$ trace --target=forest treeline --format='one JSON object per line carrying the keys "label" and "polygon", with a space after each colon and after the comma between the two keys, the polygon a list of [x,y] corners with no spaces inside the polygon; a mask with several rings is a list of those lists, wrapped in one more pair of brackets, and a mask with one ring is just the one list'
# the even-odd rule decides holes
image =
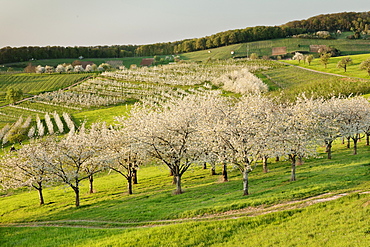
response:
{"label": "forest treeline", "polygon": [[81,56],[85,58],[115,58],[139,56],[144,56],[165,55],[183,53],[214,48],[240,43],[288,37],[309,32],[326,31],[354,31],[354,37],[359,38],[361,32],[369,32],[370,18],[370,12],[344,12],[342,13],[328,14],[315,16],[305,20],[293,21],[280,26],[263,26],[249,27],[242,29],[231,30],[200,38],[188,39],[180,41],[142,45],[125,45],[103,46],[77,47],[62,47],[58,46],[36,47],[20,47],[16,48],[10,47],[5,47],[0,50],[0,64],[16,62],[23,62],[37,59],[77,58]]}
{"label": "forest treeline", "polygon": [[291,28],[298,28],[303,29],[308,32],[326,31],[335,32],[338,30],[343,31],[349,31],[360,32],[369,30],[370,20],[370,12],[342,12],[344,13],[326,14],[320,15],[309,18],[305,20],[293,21],[286,23],[284,26]]}
{"label": "forest treeline", "polygon": [[15,62],[25,62],[33,60],[46,59],[74,58],[78,58],[81,56],[85,58],[113,58],[130,57],[134,57],[135,51],[139,46],[133,45],[115,45],[113,46],[102,46],[76,47],[49,46],[43,47],[34,46],[24,47],[5,47],[0,50],[0,64],[10,63]]}

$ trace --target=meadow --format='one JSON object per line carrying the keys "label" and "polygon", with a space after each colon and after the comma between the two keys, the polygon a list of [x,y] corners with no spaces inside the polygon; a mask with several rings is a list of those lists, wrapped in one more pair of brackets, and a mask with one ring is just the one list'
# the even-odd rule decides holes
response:
{"label": "meadow", "polygon": [[39,74],[31,73],[33,74],[24,73],[19,74],[0,74],[0,94],[4,96],[9,88],[20,89],[26,95],[33,95],[48,91],[52,91],[64,88],[73,84],[89,76],[88,74]]}
{"label": "meadow", "polygon": [[[206,62],[206,61],[214,59],[228,59],[234,57],[243,57],[251,55],[252,53],[256,53],[260,58],[264,56],[270,57],[272,54],[272,47],[286,47],[288,54],[281,57],[292,57],[295,51],[309,52],[309,45],[326,45],[340,50],[342,55],[350,55],[370,53],[370,40],[349,40],[345,38],[351,33],[343,33],[339,38],[334,40],[312,39],[290,38],[259,41],[231,45],[202,51],[191,52],[180,55],[181,59]],[[230,54],[233,50],[234,54]]]}
{"label": "meadow", "polygon": [[[299,62],[295,60],[287,60],[283,62],[285,62],[294,65],[313,70],[318,71],[340,75],[347,77],[370,79],[370,77],[366,70],[361,70],[360,67],[361,62],[366,61],[364,60],[370,59],[370,54],[362,54],[360,55],[353,55],[334,57],[330,58],[326,68],[321,63],[319,58],[314,59],[310,64],[302,62],[304,61]],[[343,57],[348,57],[352,59],[352,63],[348,65],[346,73],[343,68],[338,68],[337,66],[338,62],[342,60]]]}
{"label": "meadow", "polygon": [[[297,181],[289,183],[290,163],[286,157],[282,157],[281,161],[269,160],[269,173],[263,173],[260,162],[250,176],[250,195],[243,196],[241,174],[236,168],[229,166],[229,182],[222,182],[220,165],[216,169],[217,175],[210,175],[209,169],[203,169],[203,165],[193,164],[183,177],[184,194],[175,195],[171,177],[167,168],[161,164],[152,164],[139,168],[139,183],[134,186],[134,195],[127,195],[125,178],[111,171],[100,172],[95,178],[95,193],[88,194],[88,181],[81,182],[81,207],[75,208],[73,202],[73,190],[60,184],[52,184],[44,190],[45,206],[39,206],[36,191],[23,188],[0,193],[0,246],[303,246],[367,246],[370,240],[369,204],[370,200],[370,149],[363,140],[359,144],[358,155],[354,155],[338,139],[333,148],[333,160],[325,159],[324,147],[318,148],[319,156],[305,161],[297,169]],[[147,102],[160,102],[174,96],[181,97],[186,94],[219,88],[209,84],[209,80],[231,70],[244,67],[255,68],[254,72],[269,85],[272,97],[284,93],[290,100],[303,91],[316,92],[318,96],[325,96],[334,89],[343,94],[358,92],[364,94],[370,92],[368,82],[317,73],[270,61],[260,60],[250,61],[238,60],[228,64],[228,71],[214,61],[193,67],[186,64],[170,69],[145,69],[135,71],[135,78],[145,78],[134,81],[125,79],[129,72],[107,73],[85,81],[68,91],[83,95],[93,92],[100,97],[113,96],[126,101],[117,104],[87,107],[72,103],[56,103],[39,100],[22,102],[19,106],[24,108],[7,107],[0,109],[3,114],[14,122],[21,114],[35,116],[35,110],[46,112],[70,113],[77,125],[85,121],[88,126],[97,121],[106,121],[108,125],[115,123],[115,116],[127,115],[133,104],[138,101]],[[31,83],[31,75],[15,74],[24,80],[7,83],[18,87],[28,83],[41,87],[27,89],[30,94],[56,90],[84,78],[89,74],[76,74],[48,75],[50,84],[35,81]],[[174,72],[185,77],[167,84],[159,80]],[[196,76],[217,67],[203,82],[195,81]],[[207,60],[211,52],[204,55],[200,51],[195,61]],[[220,58],[229,56],[228,50],[220,50]],[[57,86],[54,78],[67,78]],[[187,74],[181,68],[188,66],[193,74]],[[229,46],[217,49],[233,49]],[[224,91],[224,95],[236,95]],[[0,119],[5,124],[6,120]]]}
{"label": "meadow", "polygon": [[[18,190],[1,198],[0,213],[1,213],[0,242],[1,246],[175,246],[299,246],[302,242],[314,246],[365,246],[370,239],[369,202],[369,158],[370,148],[362,143],[358,155],[354,156],[343,144],[337,142],[334,147],[335,152],[332,160],[321,158],[306,160],[298,169],[298,181],[289,183],[289,162],[285,160],[278,162],[270,160],[270,173],[263,173],[260,166],[250,175],[251,196],[242,196],[242,180],[239,172],[230,167],[229,182],[220,182],[220,167],[216,168],[219,175],[212,176],[200,166],[194,165],[184,177],[185,194],[173,195],[172,180],[167,169],[160,165],[150,165],[139,169],[139,184],[135,185],[133,195],[127,195],[124,180],[121,176],[113,173],[101,175],[95,179],[96,193],[88,194],[87,182],[82,185],[81,208],[73,207],[73,194],[70,189],[60,185],[48,188],[45,192],[46,205],[41,207],[37,205],[37,195],[36,191]],[[319,149],[322,157],[326,155]]]}

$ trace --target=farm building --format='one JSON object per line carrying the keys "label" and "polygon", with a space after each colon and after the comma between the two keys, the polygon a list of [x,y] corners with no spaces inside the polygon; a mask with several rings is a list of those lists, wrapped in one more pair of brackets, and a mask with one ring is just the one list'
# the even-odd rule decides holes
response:
{"label": "farm building", "polygon": [[145,58],[144,60],[143,58],[140,64],[140,66],[151,66],[154,62],[155,61],[154,58]]}

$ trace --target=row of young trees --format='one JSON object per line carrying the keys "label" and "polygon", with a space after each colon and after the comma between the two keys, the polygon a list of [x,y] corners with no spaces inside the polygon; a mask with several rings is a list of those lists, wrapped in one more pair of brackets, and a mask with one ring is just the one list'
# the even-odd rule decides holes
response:
{"label": "row of young trees", "polygon": [[[306,62],[310,65],[314,58],[313,55],[305,55],[301,53],[297,52],[296,52],[294,56],[291,58],[294,60],[301,61]],[[345,70],[343,71],[346,72],[348,66],[353,64],[352,58],[348,57],[343,57],[342,59],[338,61],[337,66],[337,68],[341,68]],[[324,52],[320,54],[320,63],[324,65],[326,69],[329,62],[329,60],[332,56],[331,53],[325,52]],[[359,66],[360,70],[366,70],[369,76],[370,76],[370,57],[366,60],[362,61],[360,65]]]}
{"label": "row of young trees", "polygon": [[339,137],[351,139],[354,145],[354,154],[357,154],[357,142],[365,133],[369,142],[370,126],[370,102],[361,97],[348,98],[312,99],[301,97],[293,104],[280,104],[271,99],[258,95],[249,95],[238,99],[222,97],[217,92],[193,94],[180,99],[169,100],[158,107],[139,105],[134,107],[129,118],[118,117],[119,126],[107,128],[104,124],[94,124],[90,130],[83,126],[77,132],[71,132],[62,139],[52,137],[38,140],[33,143],[24,146],[16,152],[10,152],[1,160],[0,175],[1,186],[5,189],[27,185],[39,190],[40,204],[44,203],[42,191],[45,184],[58,181],[67,184],[75,193],[75,205],[80,206],[80,182],[89,179],[91,194],[93,190],[93,178],[96,173],[108,169],[116,171],[126,179],[128,186],[128,193],[132,194],[132,183],[138,168],[143,164],[156,160],[167,166],[173,176],[177,194],[183,193],[182,184],[182,177],[191,165],[208,163],[214,166],[219,165],[223,166],[223,175],[227,175],[227,166],[232,165],[239,169],[243,177],[243,195],[249,195],[249,174],[254,170],[258,161],[263,160],[264,171],[268,173],[267,160],[274,157],[288,157],[291,161],[291,181],[295,181],[297,160],[307,157],[315,156],[318,145],[325,144],[330,159],[332,143]]}
{"label": "row of young trees", "polygon": [[96,71],[103,72],[110,69],[111,67],[108,63],[103,63],[98,66],[95,64],[88,64],[84,67],[80,65],[65,64],[60,64],[55,67],[47,65],[45,66],[38,65],[38,66],[29,65],[25,68],[25,72],[32,73],[69,73],[76,72],[74,73],[89,72],[94,72]]}
{"label": "row of young trees", "polygon": [[68,130],[74,132],[75,130],[75,125],[73,121],[68,113],[62,113],[62,119],[56,111],[50,114],[46,112],[44,116],[44,121],[41,120],[39,115],[37,114],[34,122],[31,116],[29,116],[24,120],[23,116],[20,116],[17,121],[12,124],[7,124],[2,128],[0,130],[0,142],[2,146],[9,144],[21,143],[25,140],[34,138],[38,138],[42,137],[46,135],[61,134],[65,133],[67,129]]}

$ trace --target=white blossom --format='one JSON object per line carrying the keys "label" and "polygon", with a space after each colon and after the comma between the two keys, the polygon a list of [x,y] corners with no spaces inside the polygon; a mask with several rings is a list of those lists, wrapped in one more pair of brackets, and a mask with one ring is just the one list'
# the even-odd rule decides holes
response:
{"label": "white blossom", "polygon": [[59,134],[60,133],[64,133],[64,125],[59,115],[55,110],[53,113],[53,115],[54,119],[58,129]]}
{"label": "white blossom", "polygon": [[39,115],[36,115],[36,124],[37,128],[38,136],[41,137],[45,135],[45,128],[41,120],[40,119]]}
{"label": "white blossom", "polygon": [[53,133],[54,135],[54,126],[49,114],[50,113],[46,113],[45,116],[45,122],[48,129],[48,133],[52,135]]}

